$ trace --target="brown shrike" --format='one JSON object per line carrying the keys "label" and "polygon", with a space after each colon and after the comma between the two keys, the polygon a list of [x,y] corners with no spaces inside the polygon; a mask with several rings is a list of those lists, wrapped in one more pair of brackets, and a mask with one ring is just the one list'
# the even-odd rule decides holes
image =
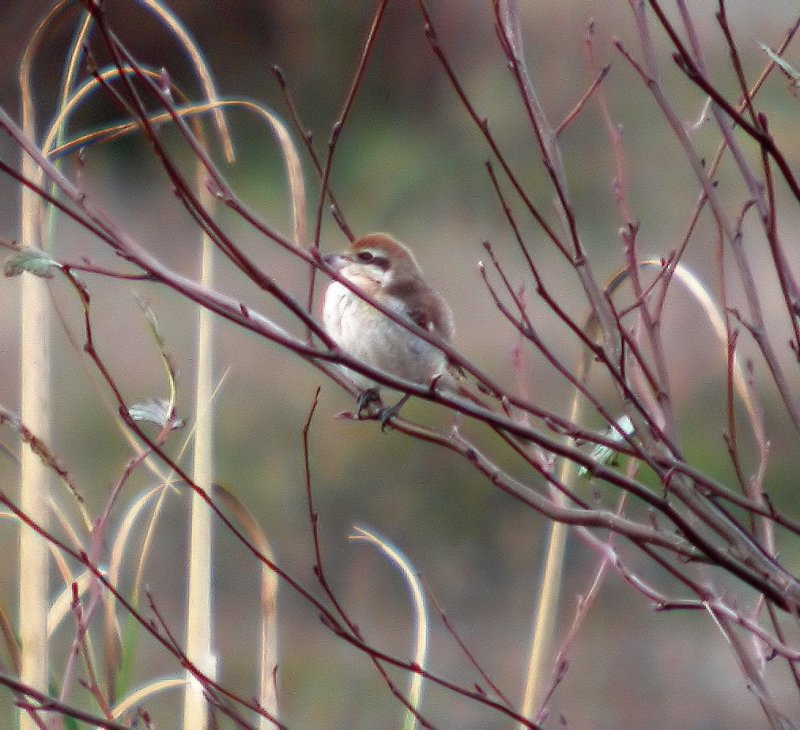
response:
{"label": "brown shrike", "polygon": [[[424,386],[442,383],[442,388],[455,389],[455,379],[449,370],[446,356],[437,347],[414,334],[384,314],[338,281],[331,281],[326,293],[323,310],[324,326],[335,342],[348,354],[380,370]],[[365,236],[352,242],[345,252],[324,256],[326,263],[367,296],[446,342],[450,341],[454,330],[451,311],[444,299],[427,284],[411,251],[404,245],[383,234],[376,233]],[[356,384],[365,389],[359,397],[359,415],[365,414],[367,405],[379,399],[375,383],[361,374],[348,370],[348,374]],[[406,394],[394,408],[383,410],[379,416],[383,426],[409,398]]]}

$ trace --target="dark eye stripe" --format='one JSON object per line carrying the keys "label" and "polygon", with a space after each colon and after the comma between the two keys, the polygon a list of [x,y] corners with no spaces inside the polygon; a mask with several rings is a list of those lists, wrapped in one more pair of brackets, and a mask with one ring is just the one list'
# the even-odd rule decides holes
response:
{"label": "dark eye stripe", "polygon": [[389,267],[388,259],[382,256],[377,255],[370,251],[365,250],[357,253],[355,257],[359,262],[371,264],[384,271],[386,271]]}

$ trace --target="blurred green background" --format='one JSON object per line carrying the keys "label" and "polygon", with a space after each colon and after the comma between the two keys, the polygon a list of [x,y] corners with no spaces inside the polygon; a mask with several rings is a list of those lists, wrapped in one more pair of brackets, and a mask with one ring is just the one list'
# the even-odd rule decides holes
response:
{"label": "blurred green background", "polygon": [[[520,695],[546,521],[496,490],[455,456],[365,423],[336,420],[335,413],[353,406],[347,395],[290,354],[222,323],[218,333],[218,375],[227,375],[218,397],[218,477],[249,507],[267,533],[279,565],[315,589],[300,436],[316,387],[322,396],[311,430],[312,477],[326,566],[336,591],[368,639],[401,657],[410,653],[408,601],[396,575],[370,548],[346,540],[354,525],[368,525],[402,547],[494,681],[514,700]],[[567,363],[578,357],[577,345],[536,296],[484,167],[491,154],[430,51],[415,3],[391,2],[367,72],[338,149],[331,185],[354,232],[387,231],[413,246],[430,279],[454,306],[457,347],[500,381],[513,385],[512,352],[517,336],[495,310],[477,272],[485,241],[492,241],[514,285],[522,285],[542,336]],[[552,700],[551,728],[562,714],[570,728],[756,728],[766,724],[721,634],[704,614],[660,614],[612,573],[570,655],[568,672]],[[618,37],[637,57],[641,52],[627,2],[522,2],[530,70],[554,125],[570,111],[592,80],[583,43],[594,19],[597,62],[612,66],[603,88],[623,135],[630,197],[644,254],[665,257],[680,244],[698,193],[693,175],[651,97],[611,41]],[[222,95],[260,99],[282,115],[287,111],[271,66],[281,67],[305,125],[322,155],[352,79],[376,4],[360,1],[178,2],[170,3],[205,53]],[[336,640],[321,626],[313,610],[282,585],[279,601],[281,705],[289,727],[378,728],[399,726],[401,710],[366,659]],[[550,187],[531,130],[496,39],[490,2],[430,0],[440,39],[470,96],[537,205],[555,224]],[[131,402],[167,395],[161,365],[135,297],[151,304],[179,373],[181,414],[192,414],[195,310],[159,287],[86,278],[91,287],[98,349]],[[81,308],[66,285],[56,278],[51,288],[64,323],[56,327],[55,448],[95,510],[100,509],[129,452],[81,348]],[[189,276],[199,270],[198,234],[145,143],[129,139],[86,151],[81,161],[65,159],[65,169],[152,251]],[[725,425],[723,353],[696,308],[675,291],[663,324],[685,453],[721,480],[732,479],[722,435]],[[561,137],[581,234],[599,280],[625,263],[617,231],[623,222],[613,196],[614,158],[597,105],[593,101]],[[222,680],[247,695],[255,692],[258,566],[221,530],[217,549],[217,627]],[[272,139],[252,117],[231,114],[238,162],[222,168],[242,198],[274,226],[288,234],[290,220],[282,163]],[[188,494],[179,491],[168,497],[147,571],[147,584],[173,627],[182,625]],[[194,98],[200,89],[177,45],[136,2],[107,2],[109,20],[139,60],[162,68]],[[738,0],[726,5],[751,83],[767,61],[755,40],[776,47],[797,13],[796,2]],[[26,41],[50,3],[6,0],[0,25],[0,104],[18,112],[17,67]],[[798,462],[773,387],[759,379],[774,451],[768,482],[775,504],[791,509]],[[0,282],[0,402],[13,409],[18,405],[18,281]],[[513,200],[526,240],[563,307],[580,320],[586,308],[575,276]],[[224,211],[219,217],[240,245],[289,291],[303,298],[306,269]],[[430,686],[421,712],[439,728],[508,728],[503,718]],[[71,27],[67,21],[50,32],[34,73],[41,122],[51,116]],[[738,91],[711,2],[691,7],[715,80],[733,99]],[[788,156],[797,153],[797,100],[777,74],[759,97]],[[528,351],[522,369],[531,397],[547,409],[564,412],[570,390],[538,353]],[[700,116],[704,99],[676,69],[662,34],[653,32],[666,87],[680,117],[689,125]],[[570,546],[562,615],[565,628],[596,569],[597,557],[577,541]],[[477,680],[457,646],[437,621],[431,645],[432,669],[468,686]],[[66,222],[57,228],[56,255],[118,266],[98,242]],[[686,261],[713,285],[717,282],[714,229],[706,216],[688,250]],[[222,263],[218,288],[294,327],[269,299]],[[0,237],[18,237],[17,192],[10,180],[0,178]],[[137,681],[178,671],[173,662],[143,641]],[[76,131],[118,118],[114,105],[98,97],[73,120]],[[631,566],[673,596],[679,589],[623,544]],[[15,607],[15,561],[0,564],[0,597],[10,611]],[[719,134],[708,124],[692,132],[694,144],[710,160]],[[728,163],[719,176],[735,211],[745,198]],[[326,251],[340,249],[347,241],[326,215],[321,243]],[[447,428],[446,415],[413,402],[406,413]],[[153,481],[142,471],[123,493],[122,509]],[[758,267],[768,263],[767,247],[753,226],[751,256]],[[170,728],[178,699],[153,704],[154,716]],[[14,557],[17,531],[7,524],[0,532],[0,551]],[[6,457],[0,464],[3,488],[15,492],[16,466]],[[763,268],[766,307],[781,305],[774,280]],[[783,206],[781,226],[797,231],[797,207]],[[791,356],[781,324],[772,334],[787,364]],[[312,211],[318,192],[312,167],[304,153]],[[789,565],[797,563],[798,550],[787,540],[781,552]],[[0,142],[3,160],[17,159],[5,136]],[[785,687],[787,708],[797,713],[796,692]],[[786,236],[788,254],[798,264],[797,242]],[[11,714],[9,693],[0,692],[0,711]],[[784,675],[775,676],[779,697],[784,690]],[[487,434],[467,426],[481,444]]]}

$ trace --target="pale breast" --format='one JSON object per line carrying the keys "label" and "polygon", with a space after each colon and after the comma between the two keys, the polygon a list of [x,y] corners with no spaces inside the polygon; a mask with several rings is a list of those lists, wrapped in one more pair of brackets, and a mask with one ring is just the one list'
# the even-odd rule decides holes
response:
{"label": "pale breast", "polygon": [[[434,378],[446,371],[446,361],[441,352],[427,342],[414,335],[355,295],[339,282],[333,282],[327,289],[323,309],[323,320],[326,329],[339,346],[351,355],[377,368],[423,385],[429,385]],[[407,316],[404,303],[390,296],[384,303],[399,314]],[[354,373],[349,374],[360,385],[369,384],[366,379]]]}
{"label": "pale breast", "polygon": [[344,347],[344,343],[341,340],[342,325],[341,321],[347,304],[346,298],[351,294],[347,288],[339,282],[335,281],[327,287],[323,305],[323,323],[326,330],[337,343]]}

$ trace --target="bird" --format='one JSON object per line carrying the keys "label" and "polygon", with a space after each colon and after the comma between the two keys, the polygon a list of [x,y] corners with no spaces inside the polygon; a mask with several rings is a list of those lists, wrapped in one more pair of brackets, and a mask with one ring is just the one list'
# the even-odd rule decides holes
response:
{"label": "bird", "polygon": [[[340,281],[332,280],[325,293],[323,308],[323,324],[328,334],[343,351],[366,364],[419,385],[455,388],[455,379],[442,350],[405,328],[360,297]],[[368,297],[448,344],[453,338],[454,330],[452,311],[443,297],[428,284],[410,248],[384,233],[373,233],[353,240],[345,251],[324,256],[324,263]],[[359,395],[357,418],[365,417],[375,403],[381,404],[377,383],[359,373],[345,368],[348,375],[362,391]],[[379,419],[383,428],[410,397],[407,393],[395,407],[380,410]]]}

